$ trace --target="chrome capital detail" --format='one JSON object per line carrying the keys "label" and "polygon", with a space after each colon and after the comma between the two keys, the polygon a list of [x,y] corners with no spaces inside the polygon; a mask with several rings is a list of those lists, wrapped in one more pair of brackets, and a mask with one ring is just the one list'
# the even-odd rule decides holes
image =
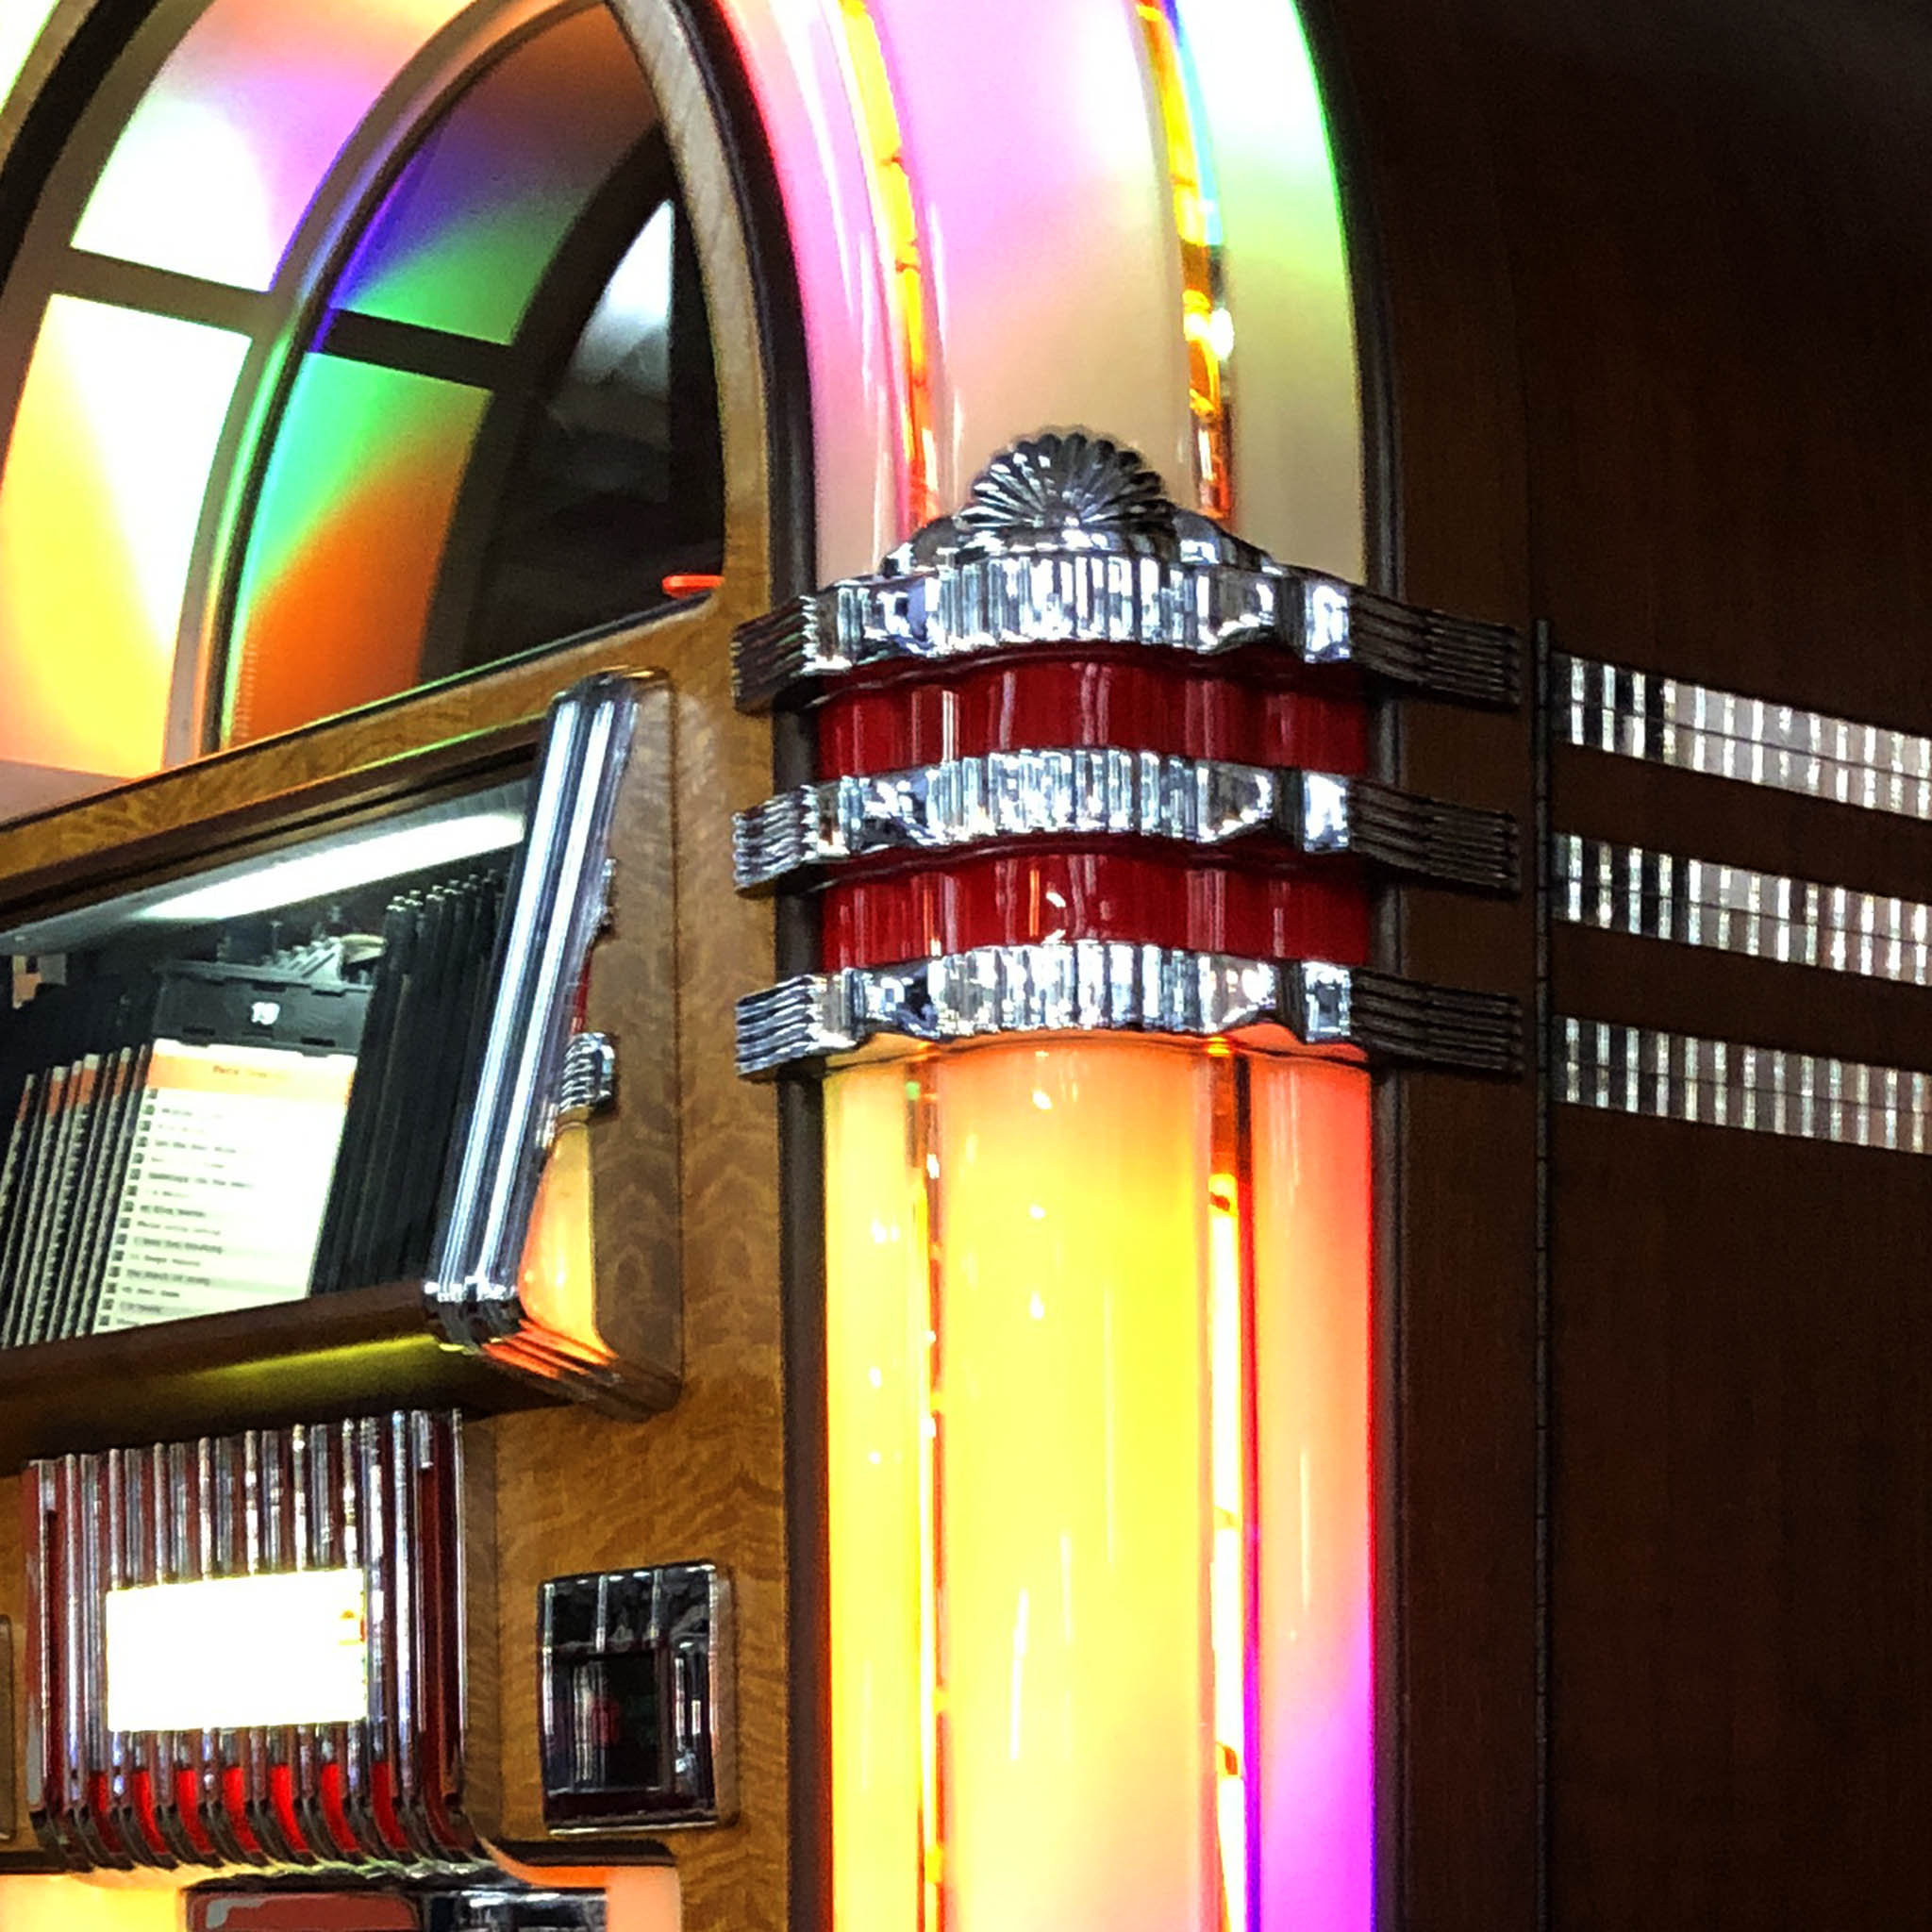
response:
{"label": "chrome capital detail", "polygon": [[734,868],[740,890],[765,891],[800,874],[819,873],[866,858],[964,851],[1026,838],[1151,838],[1210,849],[1256,839],[1278,841],[1307,856],[1349,854],[1386,870],[1491,891],[1514,891],[1518,882],[1515,826],[1506,815],[1420,797],[1368,781],[1320,773],[1102,747],[1008,751],[877,774],[836,778],[779,795],[735,818]]}
{"label": "chrome capital detail", "polygon": [[1375,1063],[1440,1065],[1475,1073],[1513,1075],[1521,1065],[1521,1009],[1512,998],[1431,986],[1370,970],[1318,961],[1274,961],[1112,941],[1079,941],[982,948],[898,966],[795,976],[738,1003],[738,1072],[766,1077],[789,1067],[852,1055],[880,1038],[936,1043],[1009,1035],[1074,1031],[1129,1031],[1200,1038],[1280,1026],[1306,1045],[1356,1049]]}
{"label": "chrome capital detail", "polygon": [[749,711],[815,700],[830,681],[852,672],[930,669],[1021,646],[1142,646],[1209,658],[1253,648],[1306,665],[1353,664],[1368,675],[1414,691],[1483,707],[1513,708],[1520,694],[1520,643],[1510,628],[1416,608],[1320,573],[1284,564],[1167,498],[1160,481],[1135,452],[1078,432],[1033,438],[1004,450],[980,475],[959,513],[926,525],[871,575],[848,578],[787,604],[737,632],[734,659],[739,705]]}

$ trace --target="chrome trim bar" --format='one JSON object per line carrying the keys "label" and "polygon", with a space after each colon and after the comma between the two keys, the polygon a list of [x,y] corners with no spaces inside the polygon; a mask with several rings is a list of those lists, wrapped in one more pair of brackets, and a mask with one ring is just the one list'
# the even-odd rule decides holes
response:
{"label": "chrome trim bar", "polygon": [[793,876],[886,856],[955,852],[1027,838],[1141,837],[1212,849],[1252,839],[1281,841],[1309,857],[1348,854],[1389,871],[1493,892],[1515,891],[1519,883],[1516,828],[1507,815],[1427,799],[1375,783],[1319,773],[1101,747],[1002,752],[862,777],[848,776],[801,788],[735,817],[734,871],[741,891],[764,891]]}
{"label": "chrome trim bar", "polygon": [[860,968],[795,976],[738,1003],[738,1072],[751,1077],[856,1053],[881,1037],[933,1043],[1048,1032],[1126,1031],[1200,1038],[1279,1025],[1307,1046],[1355,1048],[1375,1062],[1441,1066],[1505,1076],[1521,1071],[1521,1012],[1513,998],[1433,986],[1370,970],[1318,961],[1270,961],[1121,942],[1079,941],[984,948],[889,968]]}
{"label": "chrome trim bar", "polygon": [[1932,985],[1932,905],[1625,845],[1559,832],[1553,841],[1552,866],[1556,915],[1569,924],[1919,987]]}
{"label": "chrome trim bar", "polygon": [[1932,820],[1932,738],[1818,713],[1648,672],[1559,654],[1552,662],[1553,724],[1559,743],[1924,822]]}
{"label": "chrome trim bar", "polygon": [[1571,1105],[1654,1119],[1667,1119],[1847,1145],[1923,1155],[1932,1150],[1932,1074],[1574,1018],[1563,1018],[1562,1100]]}
{"label": "chrome trim bar", "polygon": [[517,1282],[540,1179],[561,1104],[576,1001],[591,944],[605,918],[612,820],[638,722],[638,693],[630,679],[607,673],[575,685],[553,703],[529,824],[505,924],[496,992],[474,1097],[446,1183],[449,1203],[425,1294],[433,1316],[452,1341],[473,1349],[515,1334],[524,1321]]}

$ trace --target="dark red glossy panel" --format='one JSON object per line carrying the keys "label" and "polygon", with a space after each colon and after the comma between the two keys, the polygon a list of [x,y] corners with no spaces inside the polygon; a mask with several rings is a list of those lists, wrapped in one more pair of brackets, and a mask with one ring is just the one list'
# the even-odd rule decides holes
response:
{"label": "dark red glossy panel", "polygon": [[947,676],[846,688],[818,712],[821,774],[825,776],[872,774],[993,751],[1093,745],[1358,774],[1368,765],[1368,712],[1346,676],[1306,677],[1293,684],[1258,684],[1142,654],[1074,662],[1036,657],[981,665]]}
{"label": "dark red glossy panel", "polygon": [[1184,850],[1170,858],[1125,852],[1041,852],[983,858],[931,871],[841,882],[823,894],[824,962],[827,968],[889,965],[978,946],[1086,939],[1116,940],[1260,958],[1318,958],[1348,964],[1366,962],[1369,939],[1368,897],[1351,868],[1331,862],[1292,872],[1241,869],[1203,862]]}

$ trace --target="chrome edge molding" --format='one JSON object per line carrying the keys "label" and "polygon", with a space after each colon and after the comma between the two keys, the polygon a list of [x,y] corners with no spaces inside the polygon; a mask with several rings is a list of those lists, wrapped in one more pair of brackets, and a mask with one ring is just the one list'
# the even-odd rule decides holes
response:
{"label": "chrome edge molding", "polygon": [[1077,433],[1040,436],[1008,447],[982,472],[958,515],[931,522],[887,558],[879,573],[841,580],[739,628],[733,670],[739,705],[749,711],[822,697],[826,681],[861,669],[934,667],[1016,646],[1141,645],[1208,658],[1258,646],[1309,666],[1352,664],[1367,675],[1412,691],[1481,707],[1511,708],[1520,701],[1521,644],[1509,627],[1429,611],[1274,558],[1165,498],[1161,484],[1135,452]]}
{"label": "chrome edge molding", "polygon": [[1932,905],[1567,834],[1557,834],[1552,854],[1557,914],[1569,924],[1924,988],[1932,982]]}
{"label": "chrome edge molding", "polygon": [[1552,704],[1559,743],[1921,821],[1932,821],[1932,738],[1837,718],[1662,675],[1584,658],[1558,656],[1552,666]]}
{"label": "chrome edge molding", "polygon": [[1565,1103],[1602,1110],[1918,1155],[1932,1151],[1932,1074],[1568,1017],[1562,1019]]}
{"label": "chrome edge molding", "polygon": [[734,871],[741,891],[767,891],[787,878],[868,858],[959,850],[1029,837],[1145,837],[1212,848],[1253,838],[1281,840],[1309,857],[1348,854],[1389,871],[1498,893],[1518,890],[1516,826],[1507,815],[1421,797],[1367,781],[1324,774],[1101,747],[997,753],[869,776],[838,778],[776,796],[734,820]]}
{"label": "chrome edge molding", "polygon": [[1521,1012],[1510,997],[1432,986],[1374,971],[1317,961],[1269,961],[1098,940],[982,948],[899,966],[801,975],[739,1001],[737,1070],[744,1076],[769,1076],[791,1066],[853,1054],[880,1037],[928,1043],[1061,1031],[1130,1031],[1199,1038],[1280,1025],[1305,1045],[1357,1049],[1374,1062],[1446,1066],[1472,1073],[1512,1075],[1521,1070]]}
{"label": "chrome edge molding", "polygon": [[517,1283],[542,1166],[565,1095],[576,997],[592,942],[605,917],[613,814],[637,726],[639,700],[630,679],[608,674],[588,678],[558,697],[551,708],[539,775],[501,949],[501,967],[475,1095],[446,1181],[449,1204],[425,1294],[434,1317],[450,1341],[472,1350],[516,1334],[524,1319]]}

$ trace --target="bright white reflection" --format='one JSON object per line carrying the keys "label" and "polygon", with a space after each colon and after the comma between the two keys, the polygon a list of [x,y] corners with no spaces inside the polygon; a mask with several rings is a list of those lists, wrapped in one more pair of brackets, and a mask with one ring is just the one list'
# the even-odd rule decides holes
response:
{"label": "bright white reflection", "polygon": [[368,1695],[365,1585],[360,1568],[222,1578],[109,1591],[105,1599],[108,1728],[118,1731],[184,1731],[259,1725],[348,1722],[366,1715]]}
{"label": "bright white reflection", "polygon": [[584,330],[572,359],[572,375],[581,380],[600,384],[621,370],[626,385],[656,395],[668,390],[673,266],[674,208],[667,201],[650,217],[615,270]]}
{"label": "bright white reflection", "polygon": [[58,0],[8,0],[0,8],[0,104],[4,104]]}
{"label": "bright white reflection", "polygon": [[524,818],[520,812],[499,808],[398,828],[381,830],[288,857],[272,858],[236,874],[193,887],[142,908],[139,917],[149,922],[214,923],[307,901],[512,847],[524,837]]}

